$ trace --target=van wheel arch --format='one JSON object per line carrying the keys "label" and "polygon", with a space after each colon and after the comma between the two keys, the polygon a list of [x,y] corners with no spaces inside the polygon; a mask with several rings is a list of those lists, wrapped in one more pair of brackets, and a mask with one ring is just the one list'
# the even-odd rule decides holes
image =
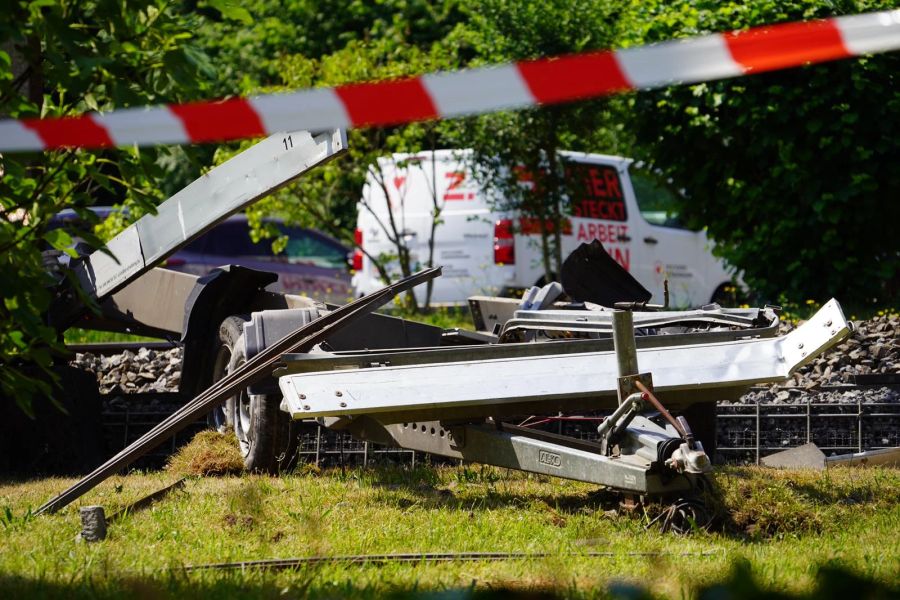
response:
{"label": "van wheel arch", "polygon": [[551,279],[548,281],[545,275],[543,275],[536,281],[534,285],[540,288],[544,287],[546,285],[550,282],[559,281],[558,275],[555,273],[551,273]]}
{"label": "van wheel arch", "polygon": [[[739,304],[742,294],[739,295],[739,289],[737,285],[730,281],[726,281],[717,286],[710,299],[710,303],[716,303],[724,307],[727,306],[735,306]],[[731,287],[733,290],[729,291]]]}

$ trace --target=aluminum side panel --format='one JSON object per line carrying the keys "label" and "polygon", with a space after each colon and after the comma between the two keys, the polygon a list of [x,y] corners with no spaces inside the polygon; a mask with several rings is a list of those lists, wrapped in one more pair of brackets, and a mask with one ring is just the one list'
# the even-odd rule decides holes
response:
{"label": "aluminum side panel", "polygon": [[[295,418],[433,409],[544,400],[590,397],[614,393],[618,372],[616,357],[612,351],[577,354],[373,368],[287,375],[280,378],[279,383],[285,399],[284,405]],[[637,352],[640,371],[652,373],[656,391],[695,390],[784,380],[798,368],[847,335],[849,328],[838,303],[832,300],[804,325],[784,337],[701,345],[643,349]]]}

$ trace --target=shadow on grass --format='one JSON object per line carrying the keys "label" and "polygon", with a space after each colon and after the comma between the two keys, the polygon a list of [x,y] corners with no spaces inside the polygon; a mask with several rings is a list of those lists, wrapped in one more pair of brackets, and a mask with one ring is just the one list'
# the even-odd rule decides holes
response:
{"label": "shadow on grass", "polygon": [[[405,589],[383,582],[373,586],[359,586],[353,583],[352,570],[341,580],[335,580],[333,576],[317,580],[314,572],[299,570],[287,578],[276,579],[260,572],[224,572],[215,577],[207,576],[199,580],[173,574],[156,579],[126,578],[109,578],[63,583],[12,575],[0,575],[0,598],[58,598],[62,599],[125,598],[157,599],[180,598],[388,598],[394,600],[431,600],[442,599],[478,600],[507,599],[604,598],[640,600],[666,597],[651,594],[648,589],[638,585],[613,583],[604,588],[478,588],[474,586],[459,588],[432,588],[421,586]],[[789,594],[763,586],[755,578],[750,564],[744,561],[734,563],[730,574],[720,581],[694,589],[691,595],[701,600],[748,600],[765,599],[802,600],[810,599],[841,600],[848,598],[863,598],[869,600],[886,600],[900,597],[900,587],[867,578],[832,564],[820,566],[813,585],[802,594]]]}
{"label": "shadow on grass", "polygon": [[[668,508],[680,496],[664,497],[628,509],[623,503],[623,494],[603,488],[566,494],[511,490],[503,482],[513,481],[499,469],[481,465],[464,465],[455,470],[447,469],[440,473],[433,467],[424,466],[413,469],[399,469],[395,467],[377,467],[358,470],[340,477],[354,477],[377,489],[406,492],[407,497],[386,493],[378,499],[402,509],[418,506],[425,509],[476,512],[509,508],[532,508],[536,505],[544,505],[554,522],[565,523],[567,517],[592,512],[614,513],[635,526],[641,526]],[[696,493],[708,503],[711,513],[714,517],[713,528],[725,534],[740,533],[733,523],[724,507],[723,495],[714,480],[710,480],[708,486]],[[548,476],[530,475],[542,479],[555,479]]]}

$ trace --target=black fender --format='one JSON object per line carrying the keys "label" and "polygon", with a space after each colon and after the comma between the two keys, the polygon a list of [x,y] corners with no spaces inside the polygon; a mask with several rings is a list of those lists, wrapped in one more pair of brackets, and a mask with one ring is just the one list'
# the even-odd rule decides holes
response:
{"label": "black fender", "polygon": [[212,363],[218,338],[218,329],[223,320],[229,316],[248,313],[253,302],[261,290],[278,279],[277,274],[234,265],[228,265],[217,268],[200,278],[186,300],[181,342],[184,350],[180,391],[191,398],[213,383],[210,379]]}

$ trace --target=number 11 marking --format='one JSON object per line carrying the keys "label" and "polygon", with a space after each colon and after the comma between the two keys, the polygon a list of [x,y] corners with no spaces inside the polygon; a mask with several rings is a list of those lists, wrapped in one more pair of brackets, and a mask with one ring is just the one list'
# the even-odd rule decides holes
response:
{"label": "number 11 marking", "polygon": [[287,150],[293,147],[292,139],[290,135],[284,138],[283,139],[283,143],[285,147],[286,151]]}

